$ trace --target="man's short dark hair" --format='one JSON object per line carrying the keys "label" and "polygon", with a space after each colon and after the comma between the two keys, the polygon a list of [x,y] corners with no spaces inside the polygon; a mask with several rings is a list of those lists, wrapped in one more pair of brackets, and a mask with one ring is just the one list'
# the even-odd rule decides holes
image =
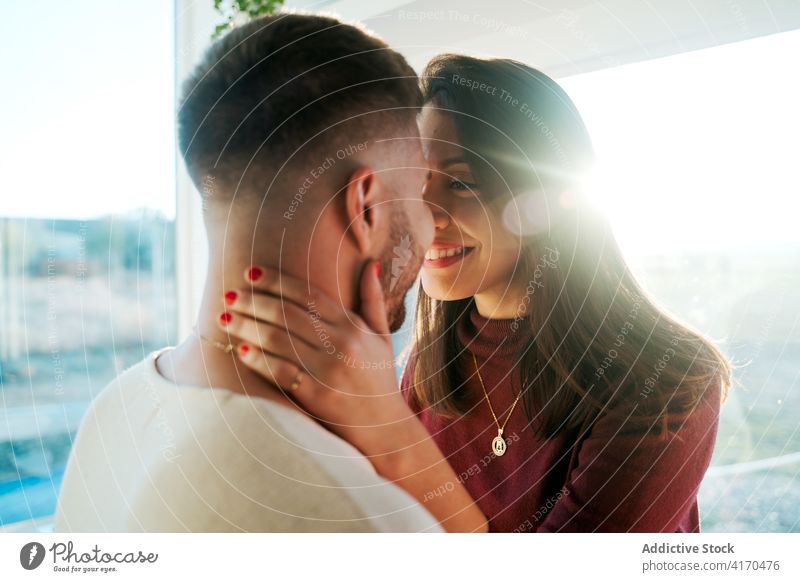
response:
{"label": "man's short dark hair", "polygon": [[240,187],[237,196],[252,186],[261,194],[265,193],[270,180],[289,159],[281,174],[304,165],[316,167],[329,151],[369,136],[385,137],[392,126],[413,124],[422,102],[416,74],[401,55],[392,50],[381,40],[356,27],[329,17],[295,14],[277,14],[256,19],[231,31],[211,46],[184,85],[178,116],[178,145],[196,185],[210,175],[224,188]]}

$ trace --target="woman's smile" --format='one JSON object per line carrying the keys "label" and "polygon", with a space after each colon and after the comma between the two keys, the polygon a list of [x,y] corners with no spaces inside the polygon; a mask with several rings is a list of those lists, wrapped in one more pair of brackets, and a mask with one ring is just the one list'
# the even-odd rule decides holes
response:
{"label": "woman's smile", "polygon": [[423,268],[439,269],[451,266],[459,262],[472,252],[475,247],[470,247],[440,244],[435,243],[426,253]]}

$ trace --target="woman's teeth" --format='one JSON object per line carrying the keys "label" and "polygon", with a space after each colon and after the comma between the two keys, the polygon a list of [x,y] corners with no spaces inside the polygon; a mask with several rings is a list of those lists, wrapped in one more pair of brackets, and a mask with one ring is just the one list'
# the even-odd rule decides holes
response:
{"label": "woman's teeth", "polygon": [[464,250],[464,247],[455,247],[457,248],[443,249],[430,249],[426,252],[425,257],[426,260],[436,260],[442,258],[449,257],[462,254]]}

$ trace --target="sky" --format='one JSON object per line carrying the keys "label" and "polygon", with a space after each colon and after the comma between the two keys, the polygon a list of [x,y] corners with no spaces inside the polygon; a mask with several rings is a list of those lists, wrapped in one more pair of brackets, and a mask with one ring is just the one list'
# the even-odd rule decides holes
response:
{"label": "sky", "polygon": [[[594,197],[611,219],[623,248],[652,252],[674,248],[733,249],[748,247],[800,246],[800,230],[794,225],[800,212],[800,109],[800,78],[792,61],[800,52],[800,30],[559,80],[578,105],[590,130],[600,161]],[[7,83],[0,97],[0,176],[4,193],[0,197],[0,216],[85,218],[149,207],[175,217],[174,62],[172,2],[162,0],[61,2],[52,0],[15,3],[13,16],[0,20],[1,63]]]}
{"label": "sky", "polygon": [[132,1],[82,0],[75,2],[33,0],[14,3],[14,8],[0,20],[0,62],[4,77],[0,103],[0,171],[3,193],[0,197],[0,216],[21,216],[86,218],[144,207],[158,208],[168,216],[175,216],[174,175],[174,24],[171,0],[140,0]]}

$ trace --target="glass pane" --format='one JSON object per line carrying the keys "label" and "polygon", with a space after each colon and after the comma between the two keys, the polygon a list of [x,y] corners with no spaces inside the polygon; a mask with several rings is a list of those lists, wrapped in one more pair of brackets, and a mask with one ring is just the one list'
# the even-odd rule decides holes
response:
{"label": "glass pane", "polygon": [[172,4],[158,0],[129,3],[89,2],[47,4],[47,19],[35,5],[17,4],[14,17],[0,23],[4,46],[25,48],[21,51],[4,51],[1,57],[10,90],[3,92],[0,114],[4,137],[0,146],[0,171],[4,177],[4,193],[0,200],[0,415],[0,524],[52,515],[71,441],[89,401],[117,374],[155,349],[175,342],[176,318],[174,237],[173,40]]}
{"label": "glass pane", "polygon": [[796,73],[795,55],[800,54],[800,32],[792,32],[565,79],[563,83],[585,117],[604,169],[597,178],[597,201],[610,215],[620,242],[648,290],[669,309],[717,341],[737,365],[734,386],[723,409],[715,454],[700,493],[703,531],[800,531],[800,390],[800,232],[795,225],[800,208],[800,175],[796,170],[800,129],[800,78]]}

